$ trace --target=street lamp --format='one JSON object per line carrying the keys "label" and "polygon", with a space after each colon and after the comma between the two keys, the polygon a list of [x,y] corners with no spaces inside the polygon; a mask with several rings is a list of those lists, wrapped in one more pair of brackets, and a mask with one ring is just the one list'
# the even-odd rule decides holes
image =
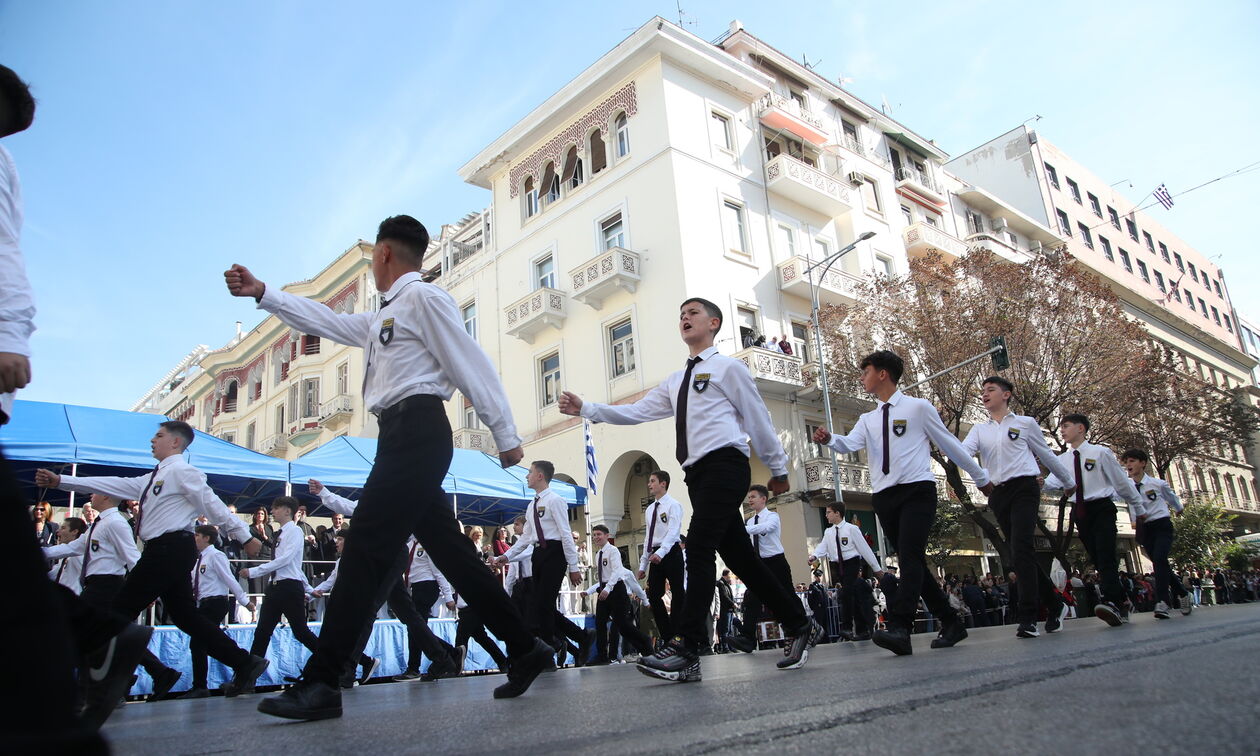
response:
{"label": "street lamp", "polygon": [[[832,425],[830,398],[826,362],[823,356],[819,320],[820,305],[817,286],[814,279],[813,271],[820,266],[824,266],[818,279],[822,280],[831,266],[860,243],[869,239],[876,235],[874,231],[868,231],[859,236],[854,242],[808,267],[807,273],[811,294],[811,318],[815,342],[815,356],[817,360],[824,403],[824,409],[827,425]],[[837,503],[844,501],[838,472],[838,463],[835,450],[829,447],[834,490]]]}

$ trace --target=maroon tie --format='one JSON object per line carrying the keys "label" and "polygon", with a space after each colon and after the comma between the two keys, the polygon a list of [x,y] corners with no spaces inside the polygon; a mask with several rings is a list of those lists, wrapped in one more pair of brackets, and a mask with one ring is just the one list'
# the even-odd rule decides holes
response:
{"label": "maroon tie", "polygon": [[835,531],[835,539],[837,551],[837,562],[839,569],[838,577],[843,577],[844,573],[843,561],[844,561],[841,544],[840,530],[838,526]]}
{"label": "maroon tie", "polygon": [[539,548],[546,548],[547,542],[544,536],[541,520],[538,511],[538,504],[539,498],[537,495],[532,502],[532,514],[536,532],[536,536]]}
{"label": "maroon tie", "polygon": [[152,487],[160,464],[154,467],[149,480],[138,501],[137,512],[135,519],[135,534],[138,538],[142,538],[141,533],[141,525],[143,514],[143,506]]}
{"label": "maroon tie", "polygon": [[199,602],[199,580],[201,572],[200,569],[202,562],[203,554],[199,554],[197,562],[194,569],[193,590],[193,597],[195,602]]}
{"label": "maroon tie", "polygon": [[676,443],[676,458],[680,465],[684,465],[689,456],[687,436],[687,408],[689,392],[689,386],[695,365],[702,359],[698,357],[689,358],[678,392],[675,409]]}
{"label": "maroon tie", "polygon": [[1075,497],[1075,505],[1073,511],[1073,519],[1080,520],[1084,513],[1084,484],[1082,467],[1080,454],[1079,450],[1074,450],[1074,470],[1076,486]]}
{"label": "maroon tie", "polygon": [[410,584],[409,577],[412,564],[414,560],[415,553],[419,542],[413,542],[411,549],[410,549],[406,568],[404,574],[404,578],[403,583],[404,587],[408,587]]}
{"label": "maroon tie", "polygon": [[654,550],[655,545],[654,536],[654,531],[659,515],[660,500],[658,500],[654,508],[649,530],[647,542],[647,550],[650,551]]}
{"label": "maroon tie", "polygon": [[[99,521],[99,517],[89,528],[85,537],[86,538],[84,555],[81,567],[81,571],[79,581],[82,587],[85,583],[88,568],[91,558],[91,540],[94,529]],[[60,577],[60,571],[58,576]]]}
{"label": "maroon tie", "polygon": [[882,410],[883,427],[882,446],[883,455],[882,472],[884,475],[888,475],[890,471],[890,451],[889,428],[889,422],[890,404],[884,403]]}

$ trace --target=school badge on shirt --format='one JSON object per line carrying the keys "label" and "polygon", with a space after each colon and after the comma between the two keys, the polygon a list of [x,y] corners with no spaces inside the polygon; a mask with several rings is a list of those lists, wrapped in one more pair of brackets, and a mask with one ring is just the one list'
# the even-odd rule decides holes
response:
{"label": "school badge on shirt", "polygon": [[893,434],[898,437],[904,436],[907,429],[907,420],[901,419],[893,420]]}
{"label": "school badge on shirt", "polygon": [[540,505],[536,507],[537,515],[540,517],[545,516],[546,512],[546,505]]}
{"label": "school badge on shirt", "polygon": [[160,492],[164,484],[163,481],[158,481],[152,486],[151,493],[153,496],[157,496]]}
{"label": "school badge on shirt", "polygon": [[1087,471],[1091,471],[1095,469],[1096,465],[1096,459],[1087,458],[1084,463],[1084,469]]}
{"label": "school badge on shirt", "polygon": [[661,512],[659,516],[660,522],[663,524],[667,524],[668,520],[668,514],[665,512]]}
{"label": "school badge on shirt", "polygon": [[202,564],[199,568],[199,572],[204,575],[205,574],[207,569],[207,565]]}
{"label": "school badge on shirt", "polygon": [[1146,491],[1146,497],[1152,502],[1156,501],[1158,497],[1158,493],[1154,490]]}
{"label": "school badge on shirt", "polygon": [[693,388],[698,393],[703,393],[709,386],[711,379],[711,373],[700,373],[693,376]]}
{"label": "school badge on shirt", "polygon": [[91,542],[91,551],[95,552],[99,550],[100,546],[100,541],[94,538]]}
{"label": "school badge on shirt", "polygon": [[385,346],[392,341],[394,334],[394,318],[387,318],[382,321],[379,337],[380,343]]}
{"label": "school badge on shirt", "polygon": [[1017,440],[1020,436],[1020,429],[1016,428],[1010,428],[1007,432],[1008,438],[1013,441]]}
{"label": "school badge on shirt", "polygon": [[843,546],[847,546],[849,542],[849,538],[847,537],[841,537],[841,542]]}

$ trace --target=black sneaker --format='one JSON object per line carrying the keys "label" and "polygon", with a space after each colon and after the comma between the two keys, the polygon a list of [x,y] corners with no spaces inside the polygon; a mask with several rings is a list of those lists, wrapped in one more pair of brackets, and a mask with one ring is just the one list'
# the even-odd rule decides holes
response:
{"label": "black sneaker", "polygon": [[937,637],[931,643],[931,648],[935,649],[952,647],[967,637],[968,633],[963,622],[960,619],[956,618],[947,622],[942,622],[942,627]]}
{"label": "black sneaker", "polygon": [[588,629],[583,631],[578,643],[578,652],[575,661],[575,666],[580,667],[585,665],[590,658],[596,639],[596,634],[594,629]]}
{"label": "black sneaker", "polygon": [[99,729],[122,700],[131,686],[132,672],[139,663],[152,633],[152,627],[131,624],[109,640],[103,648],[89,656],[86,678],[88,686],[85,696],[85,708],[81,718],[83,726],[93,731]]}
{"label": "black sneaker", "polygon": [[1018,638],[1036,638],[1040,635],[1035,622],[1027,622],[1019,624],[1016,634]]}
{"label": "black sneaker", "polygon": [[370,664],[363,665],[363,670],[361,675],[358,679],[359,684],[366,684],[380,666],[381,662],[380,658],[373,657]]}
{"label": "black sneaker", "polygon": [[757,644],[755,640],[742,635],[727,635],[722,638],[729,648],[740,651],[744,653],[751,653],[756,650]]}
{"label": "black sneaker", "polygon": [[872,640],[875,645],[893,652],[897,655],[911,655],[913,650],[908,629],[897,625],[889,624],[885,630],[876,630],[872,635]]}
{"label": "black sneaker", "polygon": [[305,680],[275,696],[264,698],[257,706],[259,712],[281,718],[308,721],[342,717],[341,693],[337,687],[321,682]]}
{"label": "black sneaker", "polygon": [[854,634],[850,640],[856,642],[871,640],[871,632],[863,632]]}
{"label": "black sneaker", "polygon": [[1062,628],[1063,623],[1071,609],[1065,602],[1060,601],[1057,611],[1053,609],[1049,611],[1045,625],[1045,632],[1048,634],[1059,632]]}
{"label": "black sneaker", "polygon": [[789,638],[784,650],[785,658],[776,663],[777,668],[785,670],[801,668],[807,662],[810,650],[824,637],[825,632],[823,628],[813,620],[808,620],[808,626],[798,634]]}
{"label": "black sneaker", "polygon": [[210,696],[210,693],[208,689],[204,687],[194,687],[191,688],[180,696],[180,700],[185,700],[206,698]]}
{"label": "black sneaker", "polygon": [[181,679],[182,675],[179,671],[168,667],[165,667],[153,677],[153,691],[147,700],[150,702],[161,701],[171,697],[170,692],[173,687]]}
{"label": "black sneaker", "polygon": [[443,660],[439,660],[431,661],[429,668],[425,673],[419,676],[420,681],[430,682],[458,676],[461,670],[456,666],[457,656],[453,656]]}
{"label": "black sneaker", "polygon": [[540,639],[535,639],[534,647],[527,654],[515,659],[509,659],[507,673],[508,681],[494,689],[493,696],[497,699],[517,697],[524,693],[540,673],[555,670],[552,647]]}
{"label": "black sneaker", "polygon": [[344,672],[339,679],[339,687],[342,689],[351,689],[359,684],[357,676],[357,664],[355,668]]}
{"label": "black sneaker", "polygon": [[404,672],[394,676],[392,679],[397,682],[411,682],[420,680],[422,676],[419,671],[405,670]]}
{"label": "black sneaker", "polygon": [[643,674],[665,680],[679,682],[694,682],[702,680],[698,653],[686,648],[681,637],[675,637],[661,650],[640,660],[636,667]]}
{"label": "black sneaker", "polygon": [[1110,626],[1117,627],[1123,624],[1124,620],[1122,617],[1120,608],[1113,603],[1109,602],[1100,602],[1095,608],[1095,616],[1102,620]]}
{"label": "black sneaker", "polygon": [[237,670],[231,681],[223,683],[220,687],[226,697],[234,697],[244,693],[254,693],[256,679],[263,674],[269,665],[269,660],[262,657],[251,655],[250,660],[245,667]]}

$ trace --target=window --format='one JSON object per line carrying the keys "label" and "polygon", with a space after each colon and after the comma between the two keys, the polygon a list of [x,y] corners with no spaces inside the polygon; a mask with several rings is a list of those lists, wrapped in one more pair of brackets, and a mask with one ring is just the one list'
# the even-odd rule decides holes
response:
{"label": "window", "polygon": [[1160,291],[1166,293],[1166,288],[1163,275],[1160,271],[1154,271],[1154,275],[1156,284]]}
{"label": "window", "polygon": [[1155,248],[1153,240],[1149,232],[1142,231],[1144,242],[1150,252],[1155,253]]}
{"label": "window", "polygon": [[852,123],[842,120],[842,127],[845,145],[851,150],[860,154],[863,154],[862,146],[860,136],[857,127]]}
{"label": "window", "polygon": [[297,381],[290,385],[289,391],[287,415],[294,422],[300,415],[300,407],[299,403],[301,396],[301,388]]}
{"label": "window", "polygon": [[1056,189],[1060,189],[1060,186],[1057,172],[1054,167],[1047,163],[1044,166],[1047,179],[1052,186]]}
{"label": "window", "polygon": [[320,353],[320,337],[312,335],[302,335],[301,353],[304,355],[316,355]]}
{"label": "window", "polygon": [[538,193],[534,183],[533,177],[527,177],[524,184],[523,191],[523,197],[525,217],[530,218],[537,214],[539,210],[538,203]]}
{"label": "window", "polygon": [[350,390],[349,377],[349,367],[348,362],[343,362],[337,368],[337,395],[348,395]]}
{"label": "window", "polygon": [[1098,217],[1103,217],[1103,215],[1098,197],[1089,192],[1087,195],[1092,212]]}
{"label": "window", "polygon": [[635,356],[633,330],[631,321],[627,320],[609,328],[609,338],[611,362],[611,371],[614,378],[622,376],[635,370]]}
{"label": "window", "polygon": [[256,436],[256,422],[251,422],[247,425],[245,447],[251,450],[255,448]]}
{"label": "window", "polygon": [[911,208],[905,205],[901,205],[900,208],[904,218],[907,224],[911,224],[914,222],[913,218],[913,214]]}
{"label": "window", "polygon": [[895,270],[892,258],[882,255],[876,255],[876,267],[878,272],[890,277],[895,275]]}
{"label": "window", "polygon": [[606,168],[607,164],[607,154],[605,145],[601,133],[598,129],[591,132],[588,142],[588,154],[590,155],[591,171],[592,177]]}
{"label": "window", "polygon": [[1180,290],[1174,286],[1171,290],[1172,294],[1174,298],[1178,303],[1182,303],[1182,298]]}
{"label": "window", "polygon": [[1212,280],[1213,286],[1215,292],[1218,297],[1223,299],[1222,291],[1218,280]]}
{"label": "window", "polygon": [[776,225],[775,235],[777,244],[786,257],[792,257],[796,255],[795,242],[795,229],[788,225],[780,223]]}
{"label": "window", "polygon": [[232,432],[224,432],[221,437],[225,441],[229,443],[235,443],[235,434]]}
{"label": "window", "polygon": [[602,221],[600,227],[603,250],[609,250],[618,247],[625,248],[625,242],[624,226],[621,213],[618,212]]}
{"label": "window", "polygon": [[582,160],[578,157],[576,144],[569,148],[565,158],[561,180],[566,189],[571,190],[580,187],[584,180]]}
{"label": "window", "polygon": [[1082,198],[1079,186],[1076,182],[1069,178],[1064,177],[1068,186],[1070,194],[1075,202],[1078,204],[1082,204]]}
{"label": "window", "polygon": [[1114,208],[1108,206],[1107,209],[1111,224],[1117,229],[1121,229],[1121,225],[1118,213]]}
{"label": "window", "polygon": [[1100,236],[1099,240],[1103,253],[1107,260],[1114,262],[1114,256],[1112,250],[1111,243],[1104,237]]}
{"label": "window", "polygon": [[1009,242],[1012,247],[1018,247],[1018,238],[1016,234],[1008,231],[1007,236]]}
{"label": "window", "polygon": [[1170,262],[1170,258],[1169,251],[1166,245],[1162,241],[1158,244],[1161,257],[1166,262]]}
{"label": "window", "polygon": [[1197,282],[1198,277],[1198,273],[1196,267],[1193,263],[1187,263],[1189,270],[1190,278]]}
{"label": "window", "polygon": [[283,402],[276,406],[274,411],[275,431],[278,434],[283,434],[287,432],[285,425],[286,412],[284,403]]}
{"label": "window", "polygon": [[320,399],[320,382],[318,378],[311,378],[302,380],[302,417],[318,417]]}
{"label": "window", "polygon": [[790,98],[797,103],[800,113],[809,113],[805,94],[795,90],[790,90]]}
{"label": "window", "polygon": [[1069,219],[1067,215],[1064,211],[1055,209],[1060,229],[1066,236],[1072,236],[1072,232]]}
{"label": "window", "polygon": [[238,386],[237,382],[233,380],[228,385],[222,401],[222,412],[227,413],[236,412],[238,403]]}
{"label": "window", "polygon": [[750,308],[742,307],[737,307],[736,313],[738,326],[740,334],[740,342],[742,347],[745,348],[752,346],[754,342],[760,334],[760,330],[757,321],[757,315],[756,311]]}
{"label": "window", "polygon": [[615,120],[615,128],[617,152],[617,157],[620,158],[627,156],[630,150],[630,144],[628,126],[628,120],[625,113],[620,113]]}
{"label": "window", "polygon": [[929,215],[925,214],[924,219],[925,224],[929,226],[934,228],[938,227],[938,221],[937,217],[933,215]]}
{"label": "window", "polygon": [[1185,301],[1186,305],[1193,310],[1195,308],[1193,295],[1189,289],[1183,289],[1184,293]]}
{"label": "window", "polygon": [[1135,241],[1139,241],[1138,230],[1135,222],[1131,219],[1126,219],[1125,222],[1127,232],[1130,238]]}
{"label": "window", "polygon": [[1201,272],[1201,279],[1204,285],[1210,292],[1211,288],[1210,281],[1206,269]]}
{"label": "window", "polygon": [[872,179],[863,176],[863,180],[859,186],[859,191],[863,200],[865,209],[875,213],[882,214],[883,212],[879,196],[878,184]]}
{"label": "window", "polygon": [[1174,252],[1173,255],[1176,267],[1180,272],[1185,270],[1181,256],[1177,253]]}
{"label": "window", "polygon": [[791,320],[791,336],[790,343],[792,347],[794,356],[798,357],[804,362],[811,362],[813,349],[809,336],[809,324],[801,321]]}
{"label": "window", "polygon": [[1227,314],[1222,316],[1223,317],[1224,325],[1229,333],[1233,333],[1233,329],[1231,321]]}
{"label": "window", "polygon": [[461,311],[464,327],[469,336],[474,340],[478,340],[477,306],[475,301],[462,307]]}
{"label": "window", "polygon": [[1139,273],[1143,280],[1149,283],[1150,282],[1150,278],[1146,264],[1142,261],[1138,259],[1137,264]]}
{"label": "window", "polygon": [[827,258],[830,254],[830,245],[825,239],[815,239],[814,242],[815,255],[814,260],[822,260]]}
{"label": "window", "polygon": [[985,227],[983,217],[978,213],[968,208],[965,212],[966,222],[969,234],[980,234],[985,232]]}
{"label": "window", "polygon": [[1094,245],[1090,229],[1083,223],[1078,223],[1078,229],[1084,244],[1088,248],[1093,249]]}
{"label": "window", "polygon": [[1205,319],[1209,317],[1209,313],[1208,308],[1206,304],[1202,298],[1198,298],[1198,302],[1202,315]]}
{"label": "window", "polygon": [[1213,319],[1217,325],[1222,325],[1218,309],[1214,305],[1209,309],[1211,309]]}
{"label": "window", "polygon": [[554,353],[543,358],[539,362],[539,369],[541,393],[541,406],[546,407],[556,404],[561,391],[560,386],[560,359],[558,353]]}
{"label": "window", "polygon": [[744,255],[748,254],[746,239],[744,208],[741,204],[730,200],[725,200],[722,207],[723,227],[726,245],[730,250]]}
{"label": "window", "polygon": [[559,200],[560,196],[560,187],[561,183],[559,175],[556,172],[554,162],[549,162],[544,169],[541,182],[539,183],[540,194],[542,198],[542,205],[544,208],[550,204]]}
{"label": "window", "polygon": [[1127,272],[1131,272],[1134,270],[1128,252],[1120,248],[1119,253],[1123,266]]}
{"label": "window", "polygon": [[714,130],[713,138],[715,146],[728,151],[733,150],[733,137],[731,129],[731,121],[729,117],[723,114],[716,112],[711,112],[712,126]]}
{"label": "window", "polygon": [[463,428],[478,430],[482,428],[480,421],[473,406],[468,401],[465,397],[465,406],[463,410]]}
{"label": "window", "polygon": [[549,254],[533,263],[535,288],[555,288],[555,268],[553,255]]}

